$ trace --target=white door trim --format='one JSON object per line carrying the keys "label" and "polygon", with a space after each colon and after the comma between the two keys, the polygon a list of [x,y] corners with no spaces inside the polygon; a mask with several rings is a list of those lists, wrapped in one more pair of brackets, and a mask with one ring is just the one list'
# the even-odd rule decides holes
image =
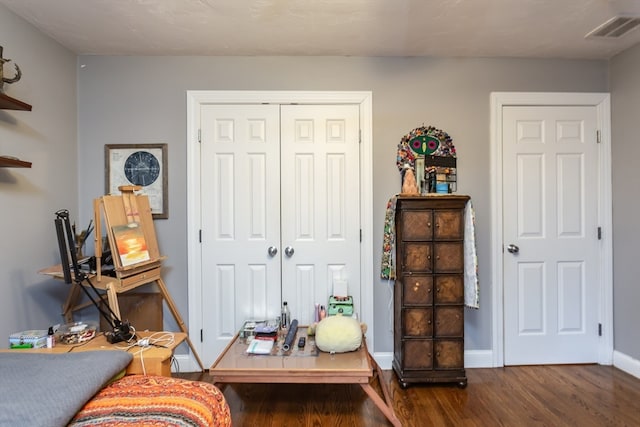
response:
{"label": "white door trim", "polygon": [[514,105],[521,106],[552,105],[595,106],[598,114],[598,128],[600,132],[598,179],[598,221],[602,230],[602,239],[600,248],[598,317],[602,327],[602,335],[598,351],[599,355],[598,363],[608,365],[613,364],[613,282],[612,259],[612,212],[611,157],[610,98],[609,93],[595,93],[493,92],[491,96],[490,154],[491,162],[491,235],[492,273],[492,337],[493,367],[504,367],[504,347],[503,264],[502,260],[503,244],[503,213],[502,134],[502,110],[504,106]]}
{"label": "white door trim", "polygon": [[[360,317],[369,327],[367,338],[369,349],[374,350],[373,287],[373,183],[372,92],[364,91],[187,91],[187,201],[188,273],[189,334],[197,351],[201,353],[202,345],[199,337],[203,327],[201,307],[202,295],[201,275],[195,273],[201,271],[199,232],[201,226],[200,211],[200,146],[198,140],[198,132],[200,120],[200,105],[205,104],[255,104],[266,103],[289,104],[358,104],[360,111],[361,142],[360,147],[360,206],[362,235],[361,258],[361,291],[362,303]],[[190,357],[190,366],[181,368],[184,370],[198,368],[194,358]]]}

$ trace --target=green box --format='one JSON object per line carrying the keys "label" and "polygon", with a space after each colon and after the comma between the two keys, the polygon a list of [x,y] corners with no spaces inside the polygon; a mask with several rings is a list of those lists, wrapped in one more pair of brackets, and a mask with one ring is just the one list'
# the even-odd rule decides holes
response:
{"label": "green box", "polygon": [[345,316],[352,316],[354,312],[353,307],[353,298],[350,296],[341,299],[337,299],[333,296],[329,297],[328,315],[331,316],[341,314]]}

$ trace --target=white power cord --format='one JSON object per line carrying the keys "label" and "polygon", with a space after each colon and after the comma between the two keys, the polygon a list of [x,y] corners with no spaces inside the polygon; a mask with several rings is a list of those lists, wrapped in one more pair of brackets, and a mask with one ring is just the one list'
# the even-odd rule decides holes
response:
{"label": "white power cord", "polygon": [[143,353],[152,347],[166,348],[170,348],[175,341],[175,335],[171,332],[156,332],[147,337],[141,338],[136,341],[129,341],[129,345],[116,347],[116,348],[127,351],[135,347],[138,348],[133,353],[134,357],[139,356],[143,372],[143,375],[146,375],[146,369],[144,361]]}

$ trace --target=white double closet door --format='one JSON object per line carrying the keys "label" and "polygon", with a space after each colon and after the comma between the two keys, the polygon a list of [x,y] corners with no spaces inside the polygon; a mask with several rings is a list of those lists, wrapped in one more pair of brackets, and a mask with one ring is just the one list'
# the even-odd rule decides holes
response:
{"label": "white double closet door", "polygon": [[201,173],[202,275],[203,355],[211,364],[247,319],[275,318],[279,315],[282,301],[287,301],[293,318],[303,325],[313,321],[314,303],[327,304],[335,279],[346,280],[357,312],[360,306],[359,112],[358,105],[209,105],[201,105]]}

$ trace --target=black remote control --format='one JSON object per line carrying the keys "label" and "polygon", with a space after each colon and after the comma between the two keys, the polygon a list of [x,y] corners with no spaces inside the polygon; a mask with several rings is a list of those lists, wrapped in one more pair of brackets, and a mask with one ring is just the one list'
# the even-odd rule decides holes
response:
{"label": "black remote control", "polygon": [[298,347],[300,348],[304,348],[306,343],[306,338],[304,337],[300,337],[298,341]]}

